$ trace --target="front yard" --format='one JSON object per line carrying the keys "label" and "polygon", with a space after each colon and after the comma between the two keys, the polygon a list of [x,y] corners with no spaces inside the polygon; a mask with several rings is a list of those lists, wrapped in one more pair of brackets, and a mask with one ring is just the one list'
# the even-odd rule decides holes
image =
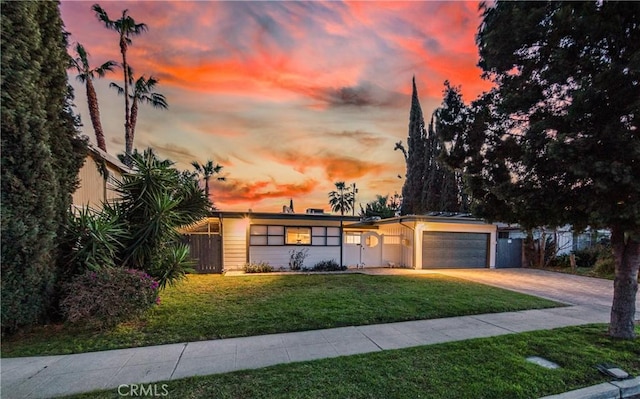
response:
{"label": "front yard", "polygon": [[[166,382],[167,398],[198,398],[366,398],[493,399],[497,398],[532,399],[612,380],[596,371],[594,365],[604,362],[614,363],[634,375],[640,374],[640,342],[614,340],[605,336],[607,325],[593,325],[486,338],[291,364],[203,377],[195,377]],[[562,367],[553,371],[528,362],[524,358],[534,355],[541,356],[558,364]],[[120,398],[117,389],[74,396],[75,399]]]}
{"label": "front yard", "polygon": [[52,325],[38,328],[2,340],[2,357],[64,354],[169,343],[223,338],[411,320],[437,318],[558,306],[556,302],[440,275],[427,275],[411,277],[347,274],[343,275],[312,275],[227,277],[219,275],[190,275],[187,280],[161,294],[161,304],[139,321],[120,325],[113,329],[97,331],[71,325]]}

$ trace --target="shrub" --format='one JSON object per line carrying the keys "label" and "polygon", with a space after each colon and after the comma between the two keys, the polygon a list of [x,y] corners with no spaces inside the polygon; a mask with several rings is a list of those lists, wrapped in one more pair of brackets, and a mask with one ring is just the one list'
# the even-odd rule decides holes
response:
{"label": "shrub", "polygon": [[264,273],[273,272],[273,267],[268,264],[270,263],[262,261],[264,262],[252,263],[246,263],[243,268],[246,274],[247,273]]}
{"label": "shrub", "polygon": [[610,277],[615,275],[615,259],[611,251],[603,251],[600,255],[595,263],[593,271],[593,275],[600,277]]}
{"label": "shrub", "polygon": [[610,247],[603,245],[597,245],[592,247],[581,250],[575,251],[576,261],[577,267],[582,267],[589,268],[594,267],[599,257],[606,256],[610,254]]}
{"label": "shrub", "polygon": [[348,269],[346,268],[348,267],[339,265],[335,260],[331,259],[329,260],[323,260],[315,264],[311,270],[314,271],[342,271]]}
{"label": "shrub", "polygon": [[550,260],[549,265],[550,267],[569,268],[571,265],[570,259],[570,255],[566,254],[562,254]]}
{"label": "shrub", "polygon": [[97,271],[88,271],[75,277],[63,287],[66,295],[61,302],[61,308],[67,321],[74,323],[83,322],[101,327],[109,327],[138,317],[158,303],[159,299],[157,295],[159,284],[145,272],[133,269],[115,268],[104,268]]}
{"label": "shrub", "polygon": [[126,232],[124,223],[112,215],[106,212],[97,212],[87,207],[81,209],[75,214],[70,212],[61,247],[63,254],[63,267],[62,278],[70,278],[77,274],[81,274],[88,270],[96,271],[104,267],[115,267],[115,262],[118,252],[123,246],[122,242],[126,239]]}
{"label": "shrub", "polygon": [[289,251],[290,257],[289,266],[290,270],[295,271],[301,270],[304,266],[304,261],[308,255],[308,249],[304,248],[306,249],[298,250],[292,249],[294,250]]}

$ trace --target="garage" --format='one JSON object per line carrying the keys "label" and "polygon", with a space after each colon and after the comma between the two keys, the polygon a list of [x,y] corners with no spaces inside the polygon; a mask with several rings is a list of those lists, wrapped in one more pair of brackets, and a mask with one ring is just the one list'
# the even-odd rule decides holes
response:
{"label": "garage", "polygon": [[488,254],[490,234],[484,233],[437,232],[431,231],[423,232],[422,253],[422,269],[452,268],[484,268],[488,267]]}

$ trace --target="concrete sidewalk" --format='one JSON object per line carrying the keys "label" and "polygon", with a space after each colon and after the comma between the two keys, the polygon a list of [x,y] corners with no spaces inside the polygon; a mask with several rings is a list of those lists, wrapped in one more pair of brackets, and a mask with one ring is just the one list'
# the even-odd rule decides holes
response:
{"label": "concrete sidewalk", "polygon": [[1,359],[1,394],[4,399],[49,398],[100,389],[116,388],[122,384],[147,383],[247,369],[253,369],[278,364],[365,353],[461,340],[583,324],[608,322],[610,311],[588,306],[572,306],[560,308],[512,312],[341,328],[165,345],[69,355]]}

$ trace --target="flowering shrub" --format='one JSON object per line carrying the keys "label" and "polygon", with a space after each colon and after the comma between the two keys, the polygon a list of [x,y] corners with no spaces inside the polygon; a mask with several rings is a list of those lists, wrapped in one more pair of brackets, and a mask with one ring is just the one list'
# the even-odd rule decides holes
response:
{"label": "flowering shrub", "polygon": [[113,268],[104,268],[97,271],[88,271],[83,274],[75,276],[71,281],[64,285],[64,291],[65,295],[61,303],[61,308],[67,320],[72,323],[83,322],[96,325],[100,327],[108,327],[138,317],[155,305],[159,303],[158,291],[159,283],[143,271],[133,269]]}

